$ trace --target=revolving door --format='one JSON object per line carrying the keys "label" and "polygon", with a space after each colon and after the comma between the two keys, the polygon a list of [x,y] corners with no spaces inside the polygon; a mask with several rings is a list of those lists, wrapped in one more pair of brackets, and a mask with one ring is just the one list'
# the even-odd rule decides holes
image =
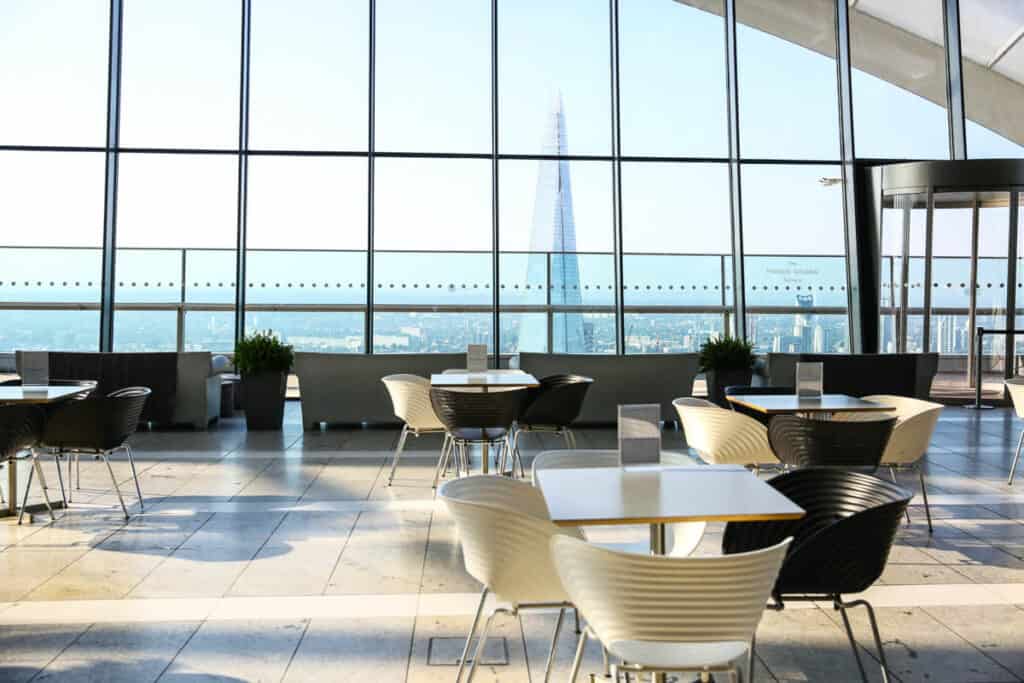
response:
{"label": "revolving door", "polygon": [[975,382],[982,381],[982,395],[995,399],[1003,397],[1002,379],[1017,374],[1024,360],[1024,335],[1002,332],[982,336],[979,368],[976,330],[1015,330],[1022,324],[1017,301],[1021,284],[1020,203],[1024,188],[1024,162],[1013,160],[981,160],[949,162],[917,162],[883,167],[880,213],[878,224],[879,282],[879,352],[938,352],[940,361],[931,393],[938,397],[954,399],[973,397]]}

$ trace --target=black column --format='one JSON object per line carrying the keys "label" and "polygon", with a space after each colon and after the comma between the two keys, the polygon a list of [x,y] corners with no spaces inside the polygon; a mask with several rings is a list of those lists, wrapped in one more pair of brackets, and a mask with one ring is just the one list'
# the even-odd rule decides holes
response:
{"label": "black column", "polygon": [[247,221],[247,203],[249,96],[251,21],[251,0],[241,0],[242,19],[241,38],[239,109],[239,136],[238,171],[236,269],[235,334],[236,341],[241,340],[245,333],[246,267]]}
{"label": "black column", "polygon": [[103,232],[99,347],[100,351],[111,351],[113,346],[116,263],[117,188],[118,184],[120,102],[123,13],[122,0],[111,0],[108,53],[108,86],[104,210]]}

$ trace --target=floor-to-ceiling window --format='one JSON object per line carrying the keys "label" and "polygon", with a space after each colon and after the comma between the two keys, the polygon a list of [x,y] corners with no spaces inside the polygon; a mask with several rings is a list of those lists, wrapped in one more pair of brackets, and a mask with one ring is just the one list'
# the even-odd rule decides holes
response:
{"label": "floor-to-ceiling window", "polygon": [[[238,330],[273,329],[300,349],[340,352],[456,351],[480,341],[498,352],[656,353],[696,349],[704,339],[744,327],[759,350],[845,351],[850,348],[843,192],[852,192],[841,164],[852,159],[940,159],[951,155],[943,0],[902,4],[861,0],[849,9],[849,36],[838,36],[835,0],[486,1],[328,0],[294,5],[267,0],[90,0],[50,3],[11,0],[0,5],[0,82],[11,104],[0,109],[0,243],[9,264],[0,284],[0,348],[98,348],[105,242],[112,245],[113,349],[230,349]],[[971,156],[1016,155],[1017,11],[1009,6],[960,1],[967,147]],[[853,147],[841,148],[839,44],[850,40]],[[910,348],[928,336],[908,308],[903,345]],[[120,69],[107,68],[110,49],[120,49]],[[736,311],[736,281],[744,282],[743,310]],[[108,129],[120,131],[116,147],[106,148]],[[241,298],[246,306],[241,326],[234,310]]]}
{"label": "floor-to-ceiling window", "polygon": [[[745,296],[748,336],[758,351],[841,352],[848,349],[846,254],[843,221],[841,168],[836,164],[840,157],[835,54],[834,6],[831,0],[800,0],[783,12],[778,5],[757,0],[737,0],[737,59],[740,108],[739,112]],[[800,12],[797,24],[789,12]]]}
{"label": "floor-to-ceiling window", "polygon": [[60,348],[92,350],[98,347],[103,221],[104,160],[108,0],[67,0],[42,4],[31,0],[13,0],[0,5],[0,92],[4,92],[0,113],[0,271],[0,350]]}

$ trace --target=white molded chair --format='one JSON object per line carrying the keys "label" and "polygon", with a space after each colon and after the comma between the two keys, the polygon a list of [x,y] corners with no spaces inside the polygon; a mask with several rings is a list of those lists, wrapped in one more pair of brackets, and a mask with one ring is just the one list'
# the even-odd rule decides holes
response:
{"label": "white molded chair", "polygon": [[[1017,417],[1024,418],[1024,377],[1014,377],[1005,381],[1005,385],[1011,399]],[[1012,462],[1008,481],[1008,485],[1012,485],[1016,468],[1020,458],[1022,445],[1024,445],[1024,430],[1022,430],[1014,458]]]}
{"label": "white molded chair", "polygon": [[430,398],[431,383],[428,379],[413,374],[396,374],[385,376],[382,380],[392,401],[394,414],[404,422],[394,455],[387,483],[391,485],[408,436],[418,437],[424,434],[432,434],[441,433],[445,435],[433,482],[433,488],[437,487],[438,479],[442,473],[441,467],[451,446],[450,438],[441,422],[435,413]]}
{"label": "white molded chair", "polygon": [[560,528],[551,522],[546,504],[540,491],[527,483],[499,476],[475,475],[447,482],[438,493],[455,521],[467,572],[483,585],[479,603],[460,661],[456,681],[460,681],[488,594],[492,594],[502,606],[492,611],[484,625],[468,672],[467,681],[472,681],[483,653],[494,618],[500,613],[518,617],[523,609],[558,608],[559,612],[543,680],[548,681],[565,610],[573,607],[560,581],[551,557],[550,538],[557,536],[580,538],[579,532],[573,528]]}
{"label": "white molded chair", "polygon": [[[619,467],[618,451],[612,449],[584,450],[556,450],[539,453],[535,458],[532,465],[532,479],[535,486],[540,487],[538,472],[548,469],[563,469]],[[706,527],[706,522],[688,522],[667,525],[668,556],[683,557],[691,555],[702,540]],[[685,454],[663,451],[661,455],[661,464],[684,467],[695,466],[693,460]]]}
{"label": "white molded chair", "polygon": [[[930,533],[933,529],[925,482],[921,462],[925,456],[942,410],[942,404],[898,395],[868,395],[862,399],[891,407],[895,410],[882,415],[898,418],[879,465],[889,468],[894,482],[896,481],[896,470],[915,470],[918,474]],[[878,419],[877,414],[869,413],[836,413],[832,419],[850,421],[861,421]],[[909,510],[907,516],[909,522]]]}
{"label": "white molded chair", "polygon": [[626,663],[613,666],[613,681],[620,672],[730,672],[743,682],[751,679],[755,633],[791,539],[754,552],[708,557],[671,558],[616,552],[567,537],[555,537],[551,542],[557,572],[569,595],[588,622],[576,652],[570,681],[576,681],[587,636],[597,637],[612,656]]}
{"label": "white molded chair", "polygon": [[679,416],[688,446],[696,450],[702,459],[711,464],[736,464],[758,468],[762,466],[778,466],[782,464],[772,450],[768,440],[767,429],[763,424],[748,416],[716,405],[703,399],[685,397],[676,399],[672,402]]}

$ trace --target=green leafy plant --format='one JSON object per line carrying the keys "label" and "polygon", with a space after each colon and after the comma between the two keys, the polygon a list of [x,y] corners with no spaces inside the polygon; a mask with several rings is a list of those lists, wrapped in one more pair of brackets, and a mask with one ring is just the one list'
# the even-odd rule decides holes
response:
{"label": "green leafy plant", "polygon": [[715,371],[744,370],[752,367],[755,360],[752,344],[747,341],[726,336],[715,339],[711,339],[703,343],[700,349],[699,356],[700,369],[702,372]]}
{"label": "green leafy plant", "polygon": [[254,375],[267,372],[287,372],[291,368],[294,357],[293,347],[282,343],[270,330],[263,332],[256,332],[246,336],[235,345],[234,362],[238,372],[244,375]]}

